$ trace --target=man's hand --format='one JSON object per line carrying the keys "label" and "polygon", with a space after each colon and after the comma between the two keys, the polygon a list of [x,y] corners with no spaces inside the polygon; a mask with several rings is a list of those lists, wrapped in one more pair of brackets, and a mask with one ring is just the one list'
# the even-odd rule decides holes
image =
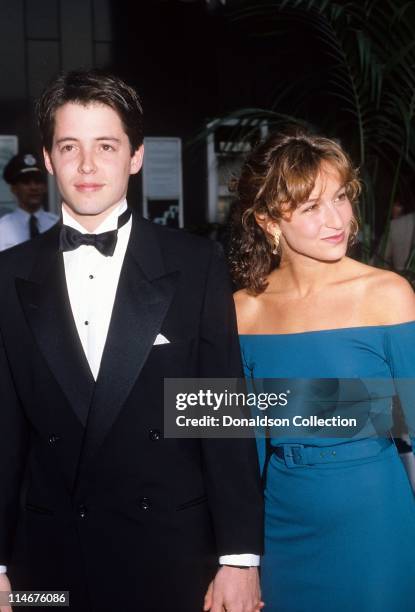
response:
{"label": "man's hand", "polygon": [[[0,594],[1,592],[3,597],[5,592],[9,592],[11,591],[11,587],[10,582],[7,576],[8,575],[4,573],[0,573]],[[0,612],[12,612],[12,608],[8,605],[0,605]]]}
{"label": "man's hand", "polygon": [[259,612],[265,604],[261,601],[258,570],[255,566],[248,569],[241,569],[228,566],[222,566],[218,571],[214,579],[210,584],[204,600],[204,611],[217,612],[222,612],[225,610],[228,612]]}

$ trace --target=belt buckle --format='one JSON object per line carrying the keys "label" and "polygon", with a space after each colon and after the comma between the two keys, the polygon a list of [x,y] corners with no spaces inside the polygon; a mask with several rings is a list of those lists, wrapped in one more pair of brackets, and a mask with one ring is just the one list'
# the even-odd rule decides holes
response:
{"label": "belt buckle", "polygon": [[[288,444],[283,446],[284,458],[287,467],[292,468],[296,468],[301,467],[306,464],[304,460],[303,449],[306,447],[302,444]],[[300,461],[295,462],[294,458],[298,458]]]}

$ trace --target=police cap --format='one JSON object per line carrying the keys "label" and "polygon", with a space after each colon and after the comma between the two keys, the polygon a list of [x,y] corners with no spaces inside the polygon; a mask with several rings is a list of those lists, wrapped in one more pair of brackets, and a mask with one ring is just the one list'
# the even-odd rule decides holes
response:
{"label": "police cap", "polygon": [[5,167],[3,173],[3,177],[6,182],[10,184],[15,184],[25,177],[32,174],[37,174],[37,178],[41,178],[45,179],[45,175],[42,169],[39,157],[32,153],[21,153],[11,158]]}

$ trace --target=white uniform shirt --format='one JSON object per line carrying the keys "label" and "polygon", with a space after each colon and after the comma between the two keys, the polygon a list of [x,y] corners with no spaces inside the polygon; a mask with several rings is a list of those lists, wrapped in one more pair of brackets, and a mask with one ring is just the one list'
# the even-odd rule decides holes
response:
{"label": "white uniform shirt", "polygon": [[[0,220],[0,252],[30,239],[29,221],[31,215],[19,206],[16,210],[1,217]],[[58,216],[52,213],[40,209],[34,214],[37,219],[39,232],[42,233],[51,228],[58,220]]]}

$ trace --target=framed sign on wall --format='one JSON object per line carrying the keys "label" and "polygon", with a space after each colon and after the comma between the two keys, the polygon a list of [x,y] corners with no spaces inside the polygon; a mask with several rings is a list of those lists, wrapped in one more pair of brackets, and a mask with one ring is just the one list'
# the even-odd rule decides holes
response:
{"label": "framed sign on wall", "polygon": [[258,141],[265,138],[268,132],[268,125],[264,122],[258,122],[254,123],[230,118],[223,120],[214,120],[207,125],[208,132],[207,143],[208,208],[207,213],[208,222],[216,224],[226,224],[234,197],[229,188],[231,181],[239,175],[241,167],[247,155]]}
{"label": "framed sign on wall", "polygon": [[11,192],[8,184],[3,179],[3,170],[8,162],[18,151],[18,138],[14,135],[0,135],[0,216],[15,209],[16,203]]}
{"label": "framed sign on wall", "polygon": [[143,140],[145,148],[143,170],[143,213],[145,217],[156,223],[172,227],[183,227],[183,200],[182,177],[181,138],[148,137]]}

